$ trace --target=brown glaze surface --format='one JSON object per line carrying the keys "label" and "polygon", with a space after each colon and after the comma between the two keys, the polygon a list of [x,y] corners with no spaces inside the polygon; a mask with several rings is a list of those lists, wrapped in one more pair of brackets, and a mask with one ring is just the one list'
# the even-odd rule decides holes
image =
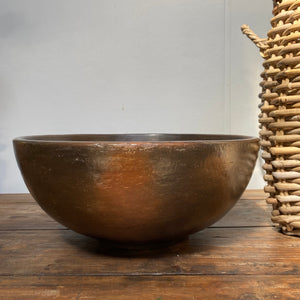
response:
{"label": "brown glaze surface", "polygon": [[259,146],[258,139],[240,136],[194,135],[172,134],[142,134],[134,135],[123,134],[119,135],[82,135],[38,136],[18,138],[14,140],[16,158],[27,187],[37,202],[49,215],[62,224],[82,234],[123,243],[139,243],[177,240],[210,225],[222,217],[237,201],[246,187],[253,171]]}

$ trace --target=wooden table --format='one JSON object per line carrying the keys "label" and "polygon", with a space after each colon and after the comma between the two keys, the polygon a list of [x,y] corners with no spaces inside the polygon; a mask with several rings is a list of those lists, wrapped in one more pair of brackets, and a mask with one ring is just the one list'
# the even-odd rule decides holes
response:
{"label": "wooden table", "polygon": [[273,227],[270,221],[270,207],[266,205],[263,192],[250,190],[245,193],[234,208],[221,220],[213,226],[189,237],[189,239],[165,249],[140,252],[113,250],[103,246],[96,240],[75,233],[52,221],[27,194],[0,194],[0,299],[147,299],[161,300],[170,299],[300,299],[300,239],[283,235]]}

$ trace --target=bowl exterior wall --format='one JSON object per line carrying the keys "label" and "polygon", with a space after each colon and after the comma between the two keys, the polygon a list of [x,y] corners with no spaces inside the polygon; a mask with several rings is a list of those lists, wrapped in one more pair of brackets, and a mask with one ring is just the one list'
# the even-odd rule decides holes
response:
{"label": "bowl exterior wall", "polygon": [[17,161],[27,187],[40,206],[54,219],[73,230],[91,236],[121,242],[143,242],[179,239],[210,225],[222,217],[237,201],[248,184],[256,161],[258,149],[258,139],[246,140],[212,142],[208,141],[198,142],[169,142],[157,143],[153,142],[91,143],[55,143],[24,141],[15,140],[14,145]]}

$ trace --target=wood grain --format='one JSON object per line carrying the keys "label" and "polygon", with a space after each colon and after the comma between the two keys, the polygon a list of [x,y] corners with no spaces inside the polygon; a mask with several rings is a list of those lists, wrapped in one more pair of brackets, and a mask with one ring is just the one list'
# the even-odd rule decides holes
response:
{"label": "wood grain", "polygon": [[27,193],[21,193],[19,194],[0,194],[0,199],[1,203],[7,203],[5,202],[12,203],[33,203],[35,202],[31,195]]}
{"label": "wood grain", "polygon": [[115,249],[100,241],[77,234],[56,223],[43,212],[29,195],[0,195],[0,299],[140,299],[153,299],[157,300],[174,299],[300,299],[300,254],[299,239],[281,234],[269,221],[270,208],[265,202],[262,191],[247,191],[232,210],[221,220],[211,227],[192,235],[187,239],[177,244],[162,249],[134,250]]}
{"label": "wood grain", "polygon": [[292,274],[300,274],[300,249],[298,240],[288,236],[284,236],[268,227],[264,228],[210,228],[192,236],[187,240],[166,249],[141,251],[114,250],[93,239],[80,235],[68,230],[58,231],[38,231],[0,232],[0,275],[76,275],[80,274],[91,275],[122,275],[126,274],[135,275],[184,274],[202,274],[206,275],[221,274],[243,274],[258,275],[275,274],[279,275]]}
{"label": "wood grain", "polygon": [[241,199],[246,200],[262,200],[266,198],[266,195],[264,191],[262,190],[246,190],[241,197]]}
{"label": "wood grain", "polygon": [[55,229],[61,229],[66,228],[61,225],[48,216],[36,203],[32,201],[28,202],[1,201],[1,194],[0,197],[0,204],[1,202],[0,211],[0,230],[32,230]]}
{"label": "wood grain", "polygon": [[15,299],[29,300],[52,299],[58,299],[77,300],[81,299],[134,300],[148,299],[155,300],[167,300],[180,299],[184,300],[197,299],[234,299],[247,300],[270,299],[299,299],[300,295],[300,278],[296,276],[286,276],[283,281],[281,276],[232,276],[221,275],[219,276],[114,276],[110,277],[106,276],[75,276],[65,276],[55,277],[49,276],[37,277],[33,276],[27,277],[5,277],[1,278],[0,292],[0,299],[6,300]]}

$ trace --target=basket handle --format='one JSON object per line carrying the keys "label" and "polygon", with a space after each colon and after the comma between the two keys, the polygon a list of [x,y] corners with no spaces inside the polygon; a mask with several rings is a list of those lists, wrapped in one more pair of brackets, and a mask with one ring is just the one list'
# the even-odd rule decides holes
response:
{"label": "basket handle", "polygon": [[249,26],[245,24],[246,25],[242,25],[241,29],[244,35],[245,34],[260,50],[260,54],[264,59],[265,57],[264,51],[269,48],[269,45],[267,43],[268,38],[263,39],[261,38],[252,31]]}

